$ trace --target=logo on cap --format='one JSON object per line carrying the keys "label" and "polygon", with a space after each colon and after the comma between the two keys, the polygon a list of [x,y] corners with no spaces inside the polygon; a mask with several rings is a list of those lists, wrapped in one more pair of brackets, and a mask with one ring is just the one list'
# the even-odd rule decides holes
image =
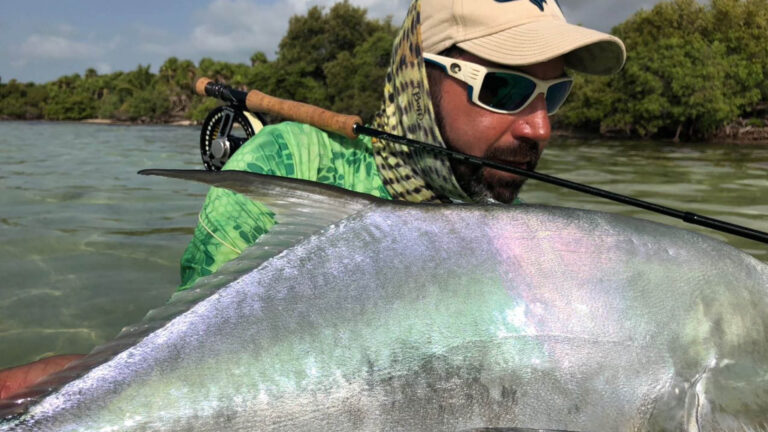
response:
{"label": "logo on cap", "polygon": [[[543,12],[544,8],[543,4],[548,2],[546,1],[548,0],[529,0],[530,2],[536,6]],[[515,0],[495,0],[496,2],[503,3],[513,1],[517,1]],[[560,8],[559,1],[560,0],[554,0],[557,4],[558,8]]]}

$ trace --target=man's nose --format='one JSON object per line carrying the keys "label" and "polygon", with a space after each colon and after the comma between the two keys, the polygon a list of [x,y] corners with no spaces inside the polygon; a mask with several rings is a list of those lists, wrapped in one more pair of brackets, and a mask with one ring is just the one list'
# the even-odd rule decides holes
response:
{"label": "man's nose", "polygon": [[545,95],[541,92],[534,100],[517,115],[513,133],[519,137],[525,137],[539,142],[544,145],[550,138],[551,134],[551,126],[546,103]]}

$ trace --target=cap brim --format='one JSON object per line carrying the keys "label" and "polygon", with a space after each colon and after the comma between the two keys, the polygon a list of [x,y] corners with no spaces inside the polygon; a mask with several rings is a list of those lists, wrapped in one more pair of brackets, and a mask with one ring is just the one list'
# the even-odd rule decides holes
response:
{"label": "cap brim", "polygon": [[482,58],[501,64],[516,66],[524,66],[544,62],[561,56],[565,58],[566,66],[580,72],[599,75],[607,75],[619,71],[624,64],[626,53],[624,45],[620,39],[608,34],[563,22],[547,20],[532,22],[486,36],[457,43],[459,47]]}

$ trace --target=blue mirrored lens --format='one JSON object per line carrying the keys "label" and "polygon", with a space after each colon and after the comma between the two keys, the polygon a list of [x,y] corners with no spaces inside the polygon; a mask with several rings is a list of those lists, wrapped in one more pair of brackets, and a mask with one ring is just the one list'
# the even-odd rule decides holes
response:
{"label": "blue mirrored lens", "polygon": [[570,80],[551,85],[548,89],[546,95],[547,110],[549,114],[555,113],[562,105],[565,101],[572,87],[572,81]]}
{"label": "blue mirrored lens", "polygon": [[488,73],[484,78],[478,98],[480,102],[495,109],[506,111],[515,111],[523,107],[526,102],[530,97],[536,87],[535,83],[526,77],[518,75],[505,73]]}

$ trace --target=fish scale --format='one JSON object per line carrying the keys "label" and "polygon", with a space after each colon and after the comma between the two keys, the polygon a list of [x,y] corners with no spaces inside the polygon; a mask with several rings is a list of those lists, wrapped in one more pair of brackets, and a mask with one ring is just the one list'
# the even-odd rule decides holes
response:
{"label": "fish scale", "polygon": [[158,171],[151,173],[198,180],[247,194],[273,210],[279,223],[241,256],[149,315],[143,324],[126,329],[115,342],[62,372],[70,382],[39,387],[46,392],[16,406],[16,417],[0,426],[1,431],[50,430],[467,430],[497,427],[580,431],[687,430],[740,430],[765,427],[768,411],[768,272],[766,266],[743,252],[703,235],[629,217],[557,207],[524,206],[422,205],[387,201],[306,182],[232,171],[217,173]]}

